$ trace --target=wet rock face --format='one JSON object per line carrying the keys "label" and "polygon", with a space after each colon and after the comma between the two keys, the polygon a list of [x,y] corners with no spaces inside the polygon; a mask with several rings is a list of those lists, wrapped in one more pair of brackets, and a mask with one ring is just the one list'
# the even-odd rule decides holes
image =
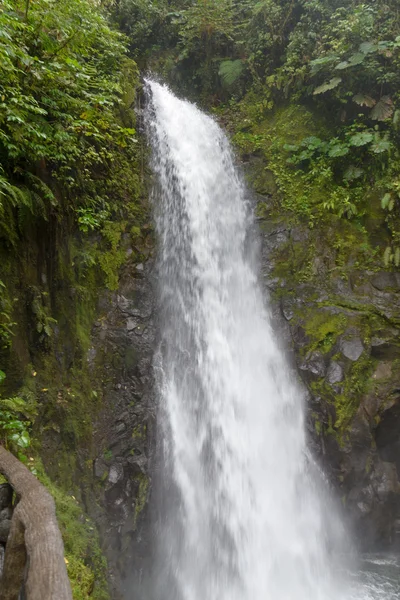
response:
{"label": "wet rock face", "polygon": [[295,362],[300,379],[303,383],[307,400],[310,444],[334,484],[353,525],[359,543],[363,548],[386,547],[400,547],[400,276],[396,273],[359,271],[350,262],[342,273],[338,272],[334,253],[324,235],[300,226],[293,226],[283,214],[277,214],[268,198],[257,199],[264,204],[259,221],[262,240],[262,269],[266,290],[272,301],[280,337],[286,340],[286,349]]}
{"label": "wet rock face", "polygon": [[124,581],[141,562],[141,557],[146,551],[146,508],[150,484],[149,464],[151,457],[151,443],[155,409],[152,366],[155,337],[152,273],[153,263],[149,260],[139,268],[127,268],[117,293],[111,296],[107,295],[100,302],[100,317],[94,326],[92,347],[89,352],[88,359],[94,371],[101,374],[104,392],[104,409],[95,427],[94,445],[97,450],[93,465],[93,475],[95,482],[95,501],[88,499],[88,510],[99,526],[103,547],[108,560],[111,572],[112,598],[123,598]]}

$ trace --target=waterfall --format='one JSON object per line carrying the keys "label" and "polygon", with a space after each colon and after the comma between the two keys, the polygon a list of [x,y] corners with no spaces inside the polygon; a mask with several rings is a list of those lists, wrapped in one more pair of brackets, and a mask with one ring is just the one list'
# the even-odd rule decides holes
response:
{"label": "waterfall", "polygon": [[255,229],[249,200],[226,137],[216,122],[193,105],[175,97],[167,87],[153,81],[147,81],[146,125],[152,148],[152,167],[155,174],[154,208],[159,244],[159,291],[161,340],[155,366],[158,376],[159,400],[158,434],[162,457],[154,543],[157,547],[148,597],[157,600],[339,600],[352,597],[345,592],[336,558],[337,537],[327,534],[327,521],[331,532],[340,528],[340,522],[323,492],[312,461],[307,459],[303,398],[272,330],[268,301],[259,280]]}

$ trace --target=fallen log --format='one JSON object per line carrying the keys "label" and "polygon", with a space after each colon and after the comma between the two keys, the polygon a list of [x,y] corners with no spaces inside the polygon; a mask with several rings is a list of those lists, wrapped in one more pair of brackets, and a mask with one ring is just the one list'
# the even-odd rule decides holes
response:
{"label": "fallen log", "polygon": [[18,600],[22,585],[25,580],[25,593],[27,600],[72,600],[72,594],[65,563],[62,537],[57,523],[54,500],[46,489],[29,470],[12,454],[0,446],[0,471],[12,486],[19,500],[13,512],[10,531],[7,541],[3,573],[0,583],[0,600]]}

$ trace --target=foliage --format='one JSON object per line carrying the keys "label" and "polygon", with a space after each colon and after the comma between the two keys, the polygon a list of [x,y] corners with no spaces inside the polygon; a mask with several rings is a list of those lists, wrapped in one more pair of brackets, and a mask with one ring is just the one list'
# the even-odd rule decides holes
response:
{"label": "foliage", "polygon": [[[6,0],[0,4],[0,366],[7,374],[0,370],[0,441],[27,463],[55,497],[58,518],[63,535],[74,599],[107,598],[105,578],[106,570],[95,531],[74,498],[52,482],[47,476],[36,452],[46,458],[46,467],[51,462],[40,442],[49,429],[61,436],[57,457],[72,456],[90,445],[92,415],[98,408],[93,383],[89,381],[87,357],[99,286],[118,287],[119,268],[127,256],[126,251],[134,239],[140,249],[142,225],[148,220],[142,202],[142,148],[138,141],[134,111],[139,80],[137,64],[127,56],[127,39],[110,26],[101,2],[90,0]],[[29,361],[37,366],[27,377],[25,371]],[[69,485],[72,473],[63,473],[62,481]],[[24,389],[31,382],[32,390]]]}
{"label": "foliage", "polygon": [[[306,107],[318,121],[319,127],[310,128],[294,145],[287,138],[285,147],[263,137],[252,146],[255,151],[263,150],[273,165],[283,197],[290,182],[298,181],[297,191],[315,190],[319,184],[328,192],[318,205],[320,217],[327,212],[341,218],[359,220],[367,216],[369,197],[391,193],[391,183],[399,177],[400,69],[400,24],[395,0],[358,2],[329,0],[227,0],[166,1],[123,0],[113,10],[119,23],[128,22],[124,29],[130,37],[131,48],[146,55],[151,66],[159,70],[186,93],[213,104],[226,103],[220,114],[228,115],[236,141],[246,142],[248,150],[251,145],[249,134],[260,137],[259,124],[266,118],[273,118],[273,111],[285,104]],[[391,241],[382,243],[382,261],[395,266],[399,255],[400,205],[395,201],[382,208],[381,217],[390,233]],[[146,28],[146,38],[135,35],[142,28]],[[286,200],[295,211],[297,203]],[[278,166],[279,161],[286,162],[287,167]],[[304,213],[304,200],[298,203]],[[316,219],[314,207],[310,217]],[[242,114],[236,119],[238,108]]]}
{"label": "foliage", "polygon": [[98,535],[92,522],[86,517],[80,504],[71,492],[67,492],[50,480],[44,469],[42,462],[38,458],[30,457],[28,463],[29,467],[50,492],[55,500],[57,518],[63,539],[65,551],[65,558],[74,600],[108,600],[107,584],[105,580],[106,564],[100,549]]}
{"label": "foliage", "polygon": [[[127,85],[133,86],[138,75],[135,65],[126,58],[124,40],[120,34],[110,29],[104,17],[90,0],[62,0],[58,2],[43,0],[32,3],[15,0],[6,0],[0,9],[0,243],[16,246],[32,219],[37,221],[62,220],[65,214],[71,214],[83,233],[101,229],[103,222],[124,211],[124,201],[138,197],[138,182],[131,176],[121,177],[121,173],[136,161],[136,138],[132,110],[130,119],[120,119],[118,114],[123,111]],[[126,81],[125,72],[129,72],[130,81]]]}
{"label": "foliage", "polygon": [[13,303],[9,296],[7,287],[0,278],[0,347],[5,348],[9,347],[11,343],[14,327],[16,324],[13,320],[12,316],[13,308]]}
{"label": "foliage", "polygon": [[[0,442],[7,448],[14,452],[22,461],[26,461],[25,450],[31,446],[30,429],[31,423],[37,413],[35,402],[30,402],[18,396],[3,398],[0,392]],[[5,382],[6,374],[0,369],[0,386]]]}
{"label": "foliage", "polygon": [[243,72],[243,64],[242,60],[238,59],[236,60],[226,60],[221,62],[219,68],[218,74],[219,74],[224,84],[228,87],[232,86],[240,77]]}
{"label": "foliage", "polygon": [[176,0],[172,6],[164,0],[155,0],[151,2],[147,0],[121,0],[112,7],[113,17],[120,30],[127,34],[131,53],[137,61],[142,61],[146,57],[165,48],[173,47],[179,40],[179,27],[180,9],[187,3]]}

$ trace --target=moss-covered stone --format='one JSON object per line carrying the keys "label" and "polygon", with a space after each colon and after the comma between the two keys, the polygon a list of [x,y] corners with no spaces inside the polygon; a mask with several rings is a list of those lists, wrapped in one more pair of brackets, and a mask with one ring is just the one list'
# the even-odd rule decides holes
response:
{"label": "moss-covered stone", "polygon": [[336,342],[339,335],[345,331],[348,321],[347,316],[342,313],[337,314],[328,310],[321,309],[308,311],[304,318],[304,327],[306,334],[310,337],[311,343],[306,347],[308,352],[318,349],[324,353],[328,353]]}

